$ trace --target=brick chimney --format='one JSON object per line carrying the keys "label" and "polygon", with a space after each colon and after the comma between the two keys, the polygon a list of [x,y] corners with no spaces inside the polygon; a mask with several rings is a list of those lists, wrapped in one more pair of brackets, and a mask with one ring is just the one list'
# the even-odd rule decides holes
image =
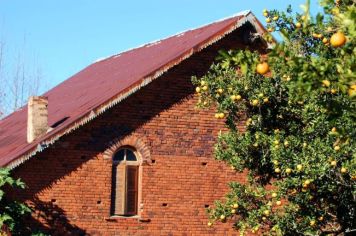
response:
{"label": "brick chimney", "polygon": [[48,100],[46,97],[36,96],[30,96],[28,103],[28,111],[27,132],[27,142],[30,143],[37,138],[42,135],[46,133],[49,127],[48,126]]}

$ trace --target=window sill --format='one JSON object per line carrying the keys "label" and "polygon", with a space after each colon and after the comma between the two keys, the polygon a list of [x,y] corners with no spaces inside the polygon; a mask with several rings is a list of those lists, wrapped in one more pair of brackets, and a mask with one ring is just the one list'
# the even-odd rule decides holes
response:
{"label": "window sill", "polygon": [[128,219],[132,219],[130,218],[136,219],[141,217],[137,215],[130,216],[120,215],[114,215],[112,216],[111,216],[105,219],[123,219],[121,218]]}
{"label": "window sill", "polygon": [[116,216],[111,216],[104,219],[107,221],[118,221],[122,219],[135,219],[139,222],[146,223],[150,222],[151,220],[147,218],[142,218],[142,217],[138,215],[130,216],[124,216],[114,215]]}

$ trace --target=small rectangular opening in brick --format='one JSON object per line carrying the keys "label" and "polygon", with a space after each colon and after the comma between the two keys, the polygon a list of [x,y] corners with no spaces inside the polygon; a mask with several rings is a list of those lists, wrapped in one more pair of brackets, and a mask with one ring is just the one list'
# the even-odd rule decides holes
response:
{"label": "small rectangular opening in brick", "polygon": [[207,162],[202,162],[201,164],[202,166],[206,166],[207,164]]}
{"label": "small rectangular opening in brick", "polygon": [[168,206],[168,204],[166,203],[162,203],[163,208],[164,207]]}
{"label": "small rectangular opening in brick", "polygon": [[156,160],[152,160],[152,164],[155,164],[156,162]]}
{"label": "small rectangular opening in brick", "polygon": [[97,204],[101,204],[101,200],[99,200],[98,199]]}
{"label": "small rectangular opening in brick", "polygon": [[53,203],[56,202],[56,199],[51,199],[52,204]]}
{"label": "small rectangular opening in brick", "polygon": [[210,205],[209,204],[205,204],[204,206],[205,208],[209,208]]}

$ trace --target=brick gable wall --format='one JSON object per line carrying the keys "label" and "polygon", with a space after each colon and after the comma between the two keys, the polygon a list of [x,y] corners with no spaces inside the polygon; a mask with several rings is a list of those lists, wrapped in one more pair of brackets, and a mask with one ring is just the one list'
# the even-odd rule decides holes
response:
{"label": "brick gable wall", "polygon": [[[211,206],[214,200],[222,198],[228,189],[227,184],[230,180],[245,181],[245,175],[236,173],[223,163],[214,160],[212,153],[218,132],[225,129],[222,121],[214,119],[214,110],[197,110],[195,107],[197,99],[190,79],[192,75],[201,75],[205,73],[216,55],[218,49],[242,47],[240,40],[242,29],[228,36],[216,44],[191,57],[127,99],[83,127],[64,137],[54,145],[14,170],[15,175],[22,178],[28,187],[25,191],[14,193],[16,197],[27,201],[37,210],[31,222],[32,228],[38,227],[55,235],[79,234],[101,235],[238,235],[231,228],[231,224],[221,224],[217,227],[207,228],[206,207]],[[142,210],[140,218],[110,218],[112,162],[105,154],[114,141],[119,141],[129,137],[138,138],[149,151],[149,160],[142,165]]]}

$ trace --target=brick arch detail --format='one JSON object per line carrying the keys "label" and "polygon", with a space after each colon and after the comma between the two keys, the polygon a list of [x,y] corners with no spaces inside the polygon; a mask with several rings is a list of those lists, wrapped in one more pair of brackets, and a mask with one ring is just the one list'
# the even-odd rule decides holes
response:
{"label": "brick arch detail", "polygon": [[126,136],[128,137],[113,140],[110,144],[108,149],[105,150],[103,154],[104,158],[104,159],[108,159],[111,160],[116,151],[120,148],[124,146],[129,146],[134,148],[138,153],[142,164],[151,164],[152,162],[150,151],[150,150],[143,140],[135,136]]}

